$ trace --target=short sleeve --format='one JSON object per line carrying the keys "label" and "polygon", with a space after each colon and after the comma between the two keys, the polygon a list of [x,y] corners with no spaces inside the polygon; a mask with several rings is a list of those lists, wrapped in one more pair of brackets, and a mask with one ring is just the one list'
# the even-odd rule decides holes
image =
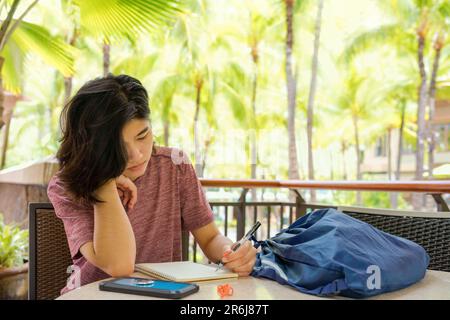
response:
{"label": "short sleeve", "polygon": [[94,213],[93,208],[75,201],[70,197],[67,194],[62,184],[55,176],[50,182],[47,189],[47,194],[54,208],[57,217],[61,219],[63,222],[72,258],[77,259],[81,257],[81,254],[79,250],[82,245],[93,240],[94,224]]}
{"label": "short sleeve", "polygon": [[214,221],[212,211],[201,184],[191,163],[183,163],[176,165],[179,169],[179,179],[178,177],[180,194],[181,210],[183,225],[183,230],[191,231],[204,226]]}

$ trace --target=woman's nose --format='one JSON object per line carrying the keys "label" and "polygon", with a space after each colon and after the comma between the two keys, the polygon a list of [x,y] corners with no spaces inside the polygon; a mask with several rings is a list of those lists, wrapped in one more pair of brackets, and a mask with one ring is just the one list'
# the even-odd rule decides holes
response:
{"label": "woman's nose", "polygon": [[134,163],[139,161],[143,156],[143,155],[138,148],[130,148],[130,150],[128,152],[128,158],[129,162],[130,162]]}

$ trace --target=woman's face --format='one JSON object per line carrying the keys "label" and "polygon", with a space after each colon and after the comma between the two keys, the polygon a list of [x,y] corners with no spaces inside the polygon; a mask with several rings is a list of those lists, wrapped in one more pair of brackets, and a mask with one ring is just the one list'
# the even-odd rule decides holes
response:
{"label": "woman's face", "polygon": [[122,133],[123,139],[126,147],[128,158],[126,170],[122,173],[133,181],[144,174],[152,154],[153,142],[153,137],[149,121],[144,119],[132,119],[125,124]]}

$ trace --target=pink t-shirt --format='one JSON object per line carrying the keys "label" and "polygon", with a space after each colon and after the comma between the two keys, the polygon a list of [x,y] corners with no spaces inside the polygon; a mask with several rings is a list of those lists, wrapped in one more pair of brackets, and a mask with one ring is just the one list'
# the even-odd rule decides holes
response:
{"label": "pink t-shirt", "polygon": [[[192,231],[213,221],[213,215],[209,204],[193,167],[189,162],[180,160],[188,157],[180,157],[180,151],[176,149],[157,146],[153,153],[144,175],[134,181],[138,194],[138,200],[134,208],[127,211],[136,241],[136,263],[181,261],[181,230],[187,230]],[[93,240],[94,224],[94,207],[73,200],[65,191],[64,187],[56,174],[49,183],[47,191],[48,196],[54,207],[57,216],[63,221],[75,270],[79,269],[80,285],[111,277],[100,269],[89,263],[81,254],[79,250],[82,245]],[[60,293],[65,293],[71,289],[67,285]]]}

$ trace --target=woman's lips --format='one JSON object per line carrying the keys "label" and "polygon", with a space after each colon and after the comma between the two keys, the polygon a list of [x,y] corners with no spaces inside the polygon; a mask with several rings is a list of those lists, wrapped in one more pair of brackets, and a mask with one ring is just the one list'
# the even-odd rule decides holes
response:
{"label": "woman's lips", "polygon": [[143,168],[145,165],[146,161],[144,161],[144,162],[138,165],[131,167],[128,168],[128,170],[135,171],[139,171],[139,170],[143,169]]}

